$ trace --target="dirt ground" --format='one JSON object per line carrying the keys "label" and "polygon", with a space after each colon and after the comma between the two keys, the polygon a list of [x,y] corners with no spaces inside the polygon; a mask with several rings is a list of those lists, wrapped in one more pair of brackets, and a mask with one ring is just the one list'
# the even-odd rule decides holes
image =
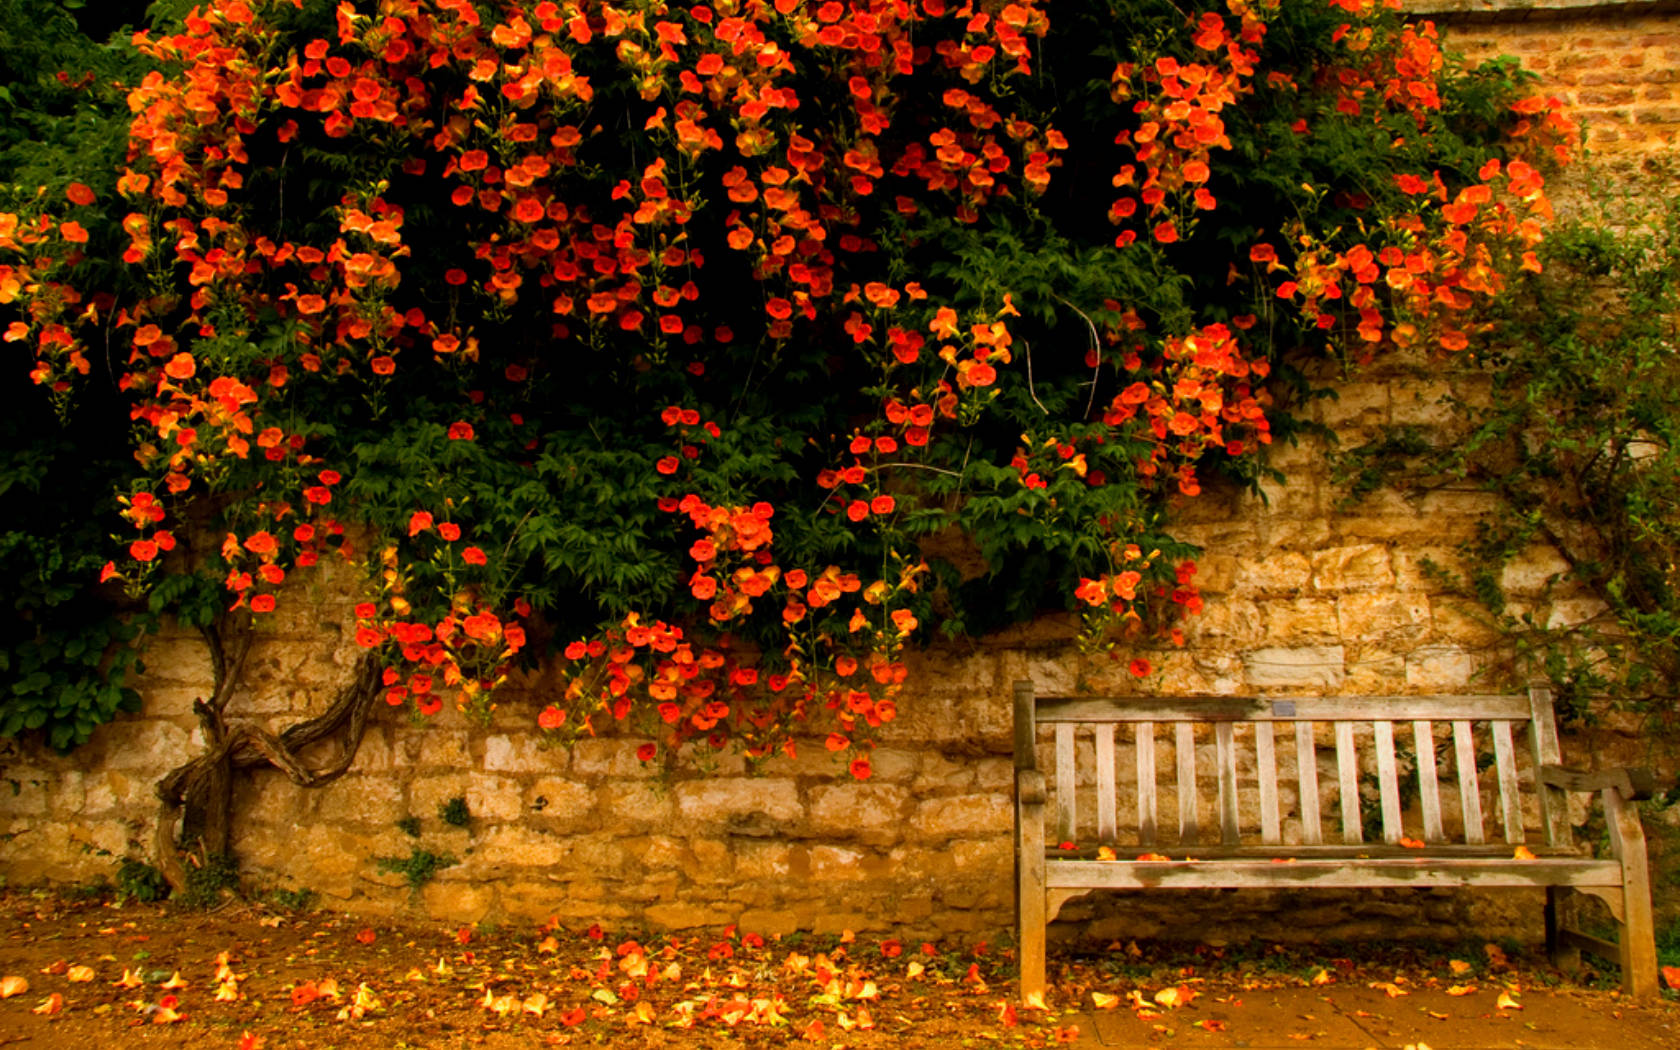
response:
{"label": "dirt ground", "polygon": [[1680,1006],[1672,1001],[1636,1007],[1620,1002],[1607,975],[1588,969],[1566,980],[1534,956],[1491,945],[1373,950],[1348,959],[1345,946],[1318,954],[1261,947],[1234,951],[1112,943],[1054,956],[1057,981],[1045,1010],[1016,1006],[1012,954],[989,945],[904,944],[868,939],[793,936],[767,942],[750,931],[679,937],[558,926],[455,928],[432,922],[367,919],[236,902],[211,911],[10,891],[0,901],[0,1047],[338,1048],[606,1046],[923,1048],[996,1045],[1261,1046],[1257,1034],[1333,1047],[1335,1023],[1351,1024],[1348,1045],[1383,1045],[1381,1026],[1461,1016],[1491,1026],[1503,1046],[1611,1047],[1622,1050],[1679,1046]]}

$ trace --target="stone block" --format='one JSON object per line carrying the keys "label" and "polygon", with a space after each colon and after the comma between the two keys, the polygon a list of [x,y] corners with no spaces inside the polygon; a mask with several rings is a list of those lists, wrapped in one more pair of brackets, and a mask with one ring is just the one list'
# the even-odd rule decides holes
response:
{"label": "stone block", "polygon": [[404,815],[406,810],[400,785],[394,780],[378,777],[347,776],[325,787],[314,789],[320,796],[316,811],[320,819],[331,822],[359,824],[386,828]]}
{"label": "stone block", "polygon": [[1351,694],[1388,695],[1404,692],[1408,686],[1405,657],[1394,653],[1362,648],[1350,655],[1343,690]]}
{"label": "stone block", "polygon": [[114,732],[109,742],[104,765],[108,768],[122,770],[151,770],[161,774],[194,757],[197,751],[191,744],[192,733],[180,724],[159,719],[114,722],[112,728]]}
{"label": "stone block", "polygon": [[542,738],[534,734],[522,735],[493,734],[484,738],[483,769],[495,772],[532,772],[551,773],[566,768],[567,756],[563,749],[542,746]]}
{"label": "stone block", "polygon": [[445,774],[418,775],[409,780],[408,801],[408,811],[404,816],[411,815],[420,819],[424,828],[434,830],[441,826],[438,816],[439,808],[457,797],[466,798],[469,780],[465,771]]}
{"label": "stone block", "polygon": [[1550,603],[1546,616],[1546,625],[1549,630],[1578,626],[1604,616],[1609,612],[1608,606],[1598,598],[1579,598],[1557,599]]}
{"label": "stone block", "polygon": [[808,868],[808,878],[818,882],[857,881],[869,878],[878,872],[881,866],[878,861],[865,851],[829,845],[813,846],[809,851]]}
{"label": "stone block", "polygon": [[1339,689],[1345,676],[1345,650],[1339,645],[1285,648],[1279,647],[1256,649],[1243,654],[1246,678],[1251,686],[1258,688],[1321,688],[1331,690]]}
{"label": "stone block", "polygon": [[[1241,563],[1236,555],[1209,549],[1197,559],[1197,582],[1204,595],[1222,594],[1233,589],[1236,583],[1238,569]],[[1227,549],[1234,550],[1243,548],[1233,547]],[[1247,545],[1253,547],[1258,543]]]}
{"label": "stone block", "polygon": [[1548,545],[1537,545],[1524,551],[1505,565],[1501,573],[1500,584],[1508,596],[1539,596],[1562,575],[1570,571],[1571,565],[1556,549]]}
{"label": "stone block", "polygon": [[643,913],[647,921],[656,926],[669,930],[681,930],[728,925],[736,920],[732,912],[713,904],[705,902],[665,902],[648,907]]}
{"label": "stone block", "polygon": [[420,896],[425,913],[432,919],[455,923],[477,923],[488,916],[496,903],[495,887],[473,883],[440,881],[427,884],[421,891]]}
{"label": "stone block", "polygon": [[1396,425],[1416,425],[1438,430],[1453,425],[1457,414],[1451,402],[1457,383],[1445,381],[1422,381],[1413,379],[1397,385],[1391,390],[1391,422]]}
{"label": "stone block", "polygon": [[748,839],[739,841],[734,848],[735,859],[734,869],[737,880],[771,882],[787,878],[792,869],[792,858],[793,848],[784,842]]}
{"label": "stone block", "polygon": [[1469,685],[1477,669],[1472,655],[1457,646],[1422,646],[1408,654],[1406,660],[1406,679],[1408,686],[1419,691],[1451,693],[1464,691]]}
{"label": "stone block", "polygon": [[954,866],[960,872],[976,874],[984,878],[994,877],[1005,880],[1013,870],[1013,839],[1010,833],[985,838],[955,841],[949,847]]}
{"label": "stone block", "polygon": [[788,831],[802,820],[804,813],[794,782],[788,779],[723,778],[679,784],[673,792],[680,815],[687,821],[702,825],[725,825],[740,833],[776,834]]}
{"label": "stone block", "polygon": [[549,831],[572,830],[589,825],[607,793],[617,789],[609,788],[599,794],[588,787],[566,779],[548,777],[536,780],[524,788],[521,804],[531,819],[539,819]]}
{"label": "stone block", "polygon": [[1008,792],[1013,790],[1014,778],[1013,758],[987,758],[976,761],[970,760],[974,768],[974,778],[976,786],[982,790],[1001,791]]}
{"label": "stone block", "polygon": [[165,634],[148,640],[144,654],[147,679],[199,688],[213,680],[213,668],[209,650],[203,639],[195,635],[175,635]]}
{"label": "stone block", "polygon": [[1360,544],[1349,546],[1331,548],[1315,552],[1311,559],[1313,589],[1322,592],[1335,592],[1392,588],[1395,582],[1388,547],[1372,544]]}
{"label": "stone block", "polygon": [[794,911],[757,908],[742,912],[737,920],[739,930],[743,933],[756,933],[765,937],[775,937],[790,934],[801,929],[801,916]]}
{"label": "stone block", "polygon": [[907,815],[906,810],[910,795],[904,787],[889,784],[843,783],[813,788],[810,794],[809,829],[814,834],[847,837],[861,833],[878,832],[899,827]]}
{"label": "stone block", "polygon": [[952,758],[936,752],[930,752],[923,757],[921,772],[913,782],[913,790],[919,795],[935,792],[956,792],[971,786],[974,779],[973,762],[966,757]]}
{"label": "stone block", "polygon": [[635,756],[636,748],[650,741],[640,738],[604,737],[579,740],[572,747],[572,772],[579,777],[645,778],[654,776],[660,767],[655,763],[643,763]]}
{"label": "stone block", "polygon": [[1318,401],[1320,422],[1333,428],[1360,426],[1369,427],[1380,426],[1388,422],[1391,391],[1386,382],[1356,381],[1340,384],[1333,389],[1335,395]]}
{"label": "stone block", "polygon": [[1388,591],[1346,594],[1337,600],[1336,606],[1341,638],[1344,642],[1381,640],[1391,645],[1401,642],[1421,640],[1432,627],[1431,607],[1427,596],[1417,593],[1399,593]]}
{"label": "stone block", "polygon": [[389,774],[396,766],[387,727],[381,726],[369,726],[364,733],[351,767],[351,772],[359,774]]}
{"label": "stone block", "polygon": [[644,782],[616,782],[603,786],[599,791],[598,798],[605,817],[604,822],[630,832],[672,828],[675,816],[675,803],[670,791],[662,785]]}
{"label": "stone block", "polygon": [[1264,637],[1269,642],[1298,644],[1313,643],[1332,643],[1338,640],[1339,625],[1335,600],[1327,598],[1281,598],[1263,602],[1259,607],[1264,627]]}
{"label": "stone block", "polygon": [[1301,594],[1310,585],[1313,574],[1312,563],[1304,554],[1288,551],[1274,551],[1262,557],[1245,557],[1240,560],[1231,593],[1246,595],[1262,594],[1269,595]]}
{"label": "stone block", "polygon": [[1228,596],[1207,601],[1201,614],[1189,617],[1183,622],[1182,631],[1191,646],[1245,646],[1255,644],[1262,637],[1262,618],[1259,606],[1252,600]]}
{"label": "stone block", "polygon": [[[397,750],[412,753],[411,764],[422,767],[443,767],[454,771],[474,764],[471,753],[469,733],[465,730],[439,727],[426,727],[418,730],[400,731],[399,740],[403,746]],[[412,749],[417,745],[417,752]]]}
{"label": "stone block", "polygon": [[977,793],[924,800],[918,805],[910,825],[913,832],[931,839],[940,839],[960,835],[1006,832],[1013,826],[1013,807],[1009,796],[1002,793]]}
{"label": "stone block", "polygon": [[566,837],[546,836],[552,841],[562,844],[565,851],[564,860],[566,869],[574,873],[582,873],[594,879],[613,879],[621,876],[629,869],[630,857],[623,844],[621,833],[607,832]]}
{"label": "stone block", "polygon": [[555,867],[565,860],[572,859],[573,850],[565,839],[520,826],[503,826],[492,830],[480,838],[471,858],[474,867],[479,870],[492,872],[505,867]]}
{"label": "stone block", "polygon": [[1260,493],[1247,501],[1251,506],[1250,513],[1263,513],[1278,520],[1299,520],[1321,518],[1324,512],[1324,497],[1317,479],[1310,474],[1293,473],[1284,482],[1269,477],[1261,479],[1258,484]]}
{"label": "stone block", "polygon": [[692,855],[681,840],[662,835],[654,835],[638,839],[625,840],[623,844],[626,851],[641,866],[650,869],[682,868],[692,861]]}
{"label": "stone block", "polygon": [[1426,545],[1412,545],[1393,551],[1392,565],[1397,589],[1404,591],[1420,591],[1432,594],[1441,593],[1449,588],[1440,575],[1445,572],[1449,579],[1461,579],[1466,576],[1467,568],[1463,555],[1457,548],[1430,544]]}

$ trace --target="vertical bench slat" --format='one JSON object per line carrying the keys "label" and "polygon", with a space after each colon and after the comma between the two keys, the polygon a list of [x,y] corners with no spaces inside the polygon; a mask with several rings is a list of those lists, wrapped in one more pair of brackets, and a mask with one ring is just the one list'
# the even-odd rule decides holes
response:
{"label": "vertical bench slat", "polygon": [[1175,726],[1175,741],[1179,822],[1179,836],[1181,844],[1196,844],[1199,834],[1199,828],[1193,726],[1190,722],[1177,722]]}
{"label": "vertical bench slat", "polygon": [[1153,722],[1139,722],[1134,737],[1136,755],[1139,844],[1152,847],[1156,842],[1157,828],[1156,771]]}
{"label": "vertical bench slat", "polygon": [[1431,843],[1439,843],[1445,840],[1440,805],[1438,770],[1432,722],[1428,721],[1413,721],[1414,746],[1418,761],[1417,771],[1425,841]]}
{"label": "vertical bench slat", "polygon": [[1525,840],[1518,775],[1515,764],[1515,755],[1511,721],[1500,720],[1490,723],[1495,747],[1496,763],[1501,804],[1501,816],[1506,842],[1512,844],[1521,843]]}
{"label": "vertical bench slat", "polygon": [[1076,768],[1074,735],[1075,725],[1070,723],[1059,723],[1056,728],[1057,843],[1076,841]]}
{"label": "vertical bench slat", "polygon": [[1273,724],[1268,721],[1255,722],[1256,762],[1259,788],[1262,840],[1264,844],[1272,845],[1281,843],[1279,823],[1277,772]]}
{"label": "vertical bench slat", "polygon": [[1234,724],[1228,721],[1220,721],[1215,725],[1218,770],[1221,842],[1231,847],[1240,843],[1240,835]]}
{"label": "vertical bench slat", "polygon": [[1342,838],[1344,843],[1355,844],[1363,841],[1362,822],[1358,792],[1357,754],[1354,741],[1354,728],[1351,722],[1342,721],[1335,723],[1336,746],[1340,801],[1343,830]]}
{"label": "vertical bench slat", "polygon": [[1484,838],[1479,782],[1476,767],[1471,722],[1464,720],[1454,720],[1453,725],[1454,744],[1462,814],[1465,832],[1465,842],[1472,845],[1483,844]]}
{"label": "vertical bench slat", "polygon": [[1319,799],[1316,750],[1313,725],[1310,721],[1296,722],[1297,770],[1304,843],[1311,845],[1323,844]]}
{"label": "vertical bench slat", "polygon": [[1394,744],[1393,725],[1388,720],[1373,721],[1373,731],[1379,782],[1381,811],[1383,824],[1383,841],[1391,845],[1398,844],[1403,835],[1402,818]]}
{"label": "vertical bench slat", "polygon": [[1116,837],[1116,817],[1117,813],[1115,759],[1115,726],[1110,723],[1093,726],[1095,741],[1095,759],[1097,783],[1097,821],[1099,842],[1112,845]]}
{"label": "vertical bench slat", "polygon": [[[1536,771],[1541,766],[1549,764],[1561,764],[1561,753],[1556,730],[1550,690],[1543,686],[1530,687],[1531,720],[1530,733]],[[1540,783],[1536,773],[1536,784],[1541,826],[1547,846],[1569,846],[1572,838],[1568,819],[1568,798],[1564,791]]]}

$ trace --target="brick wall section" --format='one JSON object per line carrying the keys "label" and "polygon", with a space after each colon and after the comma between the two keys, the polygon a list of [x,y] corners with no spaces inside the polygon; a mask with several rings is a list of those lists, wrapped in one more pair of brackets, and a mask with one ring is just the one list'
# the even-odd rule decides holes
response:
{"label": "brick wall section", "polygon": [[[1070,649],[1072,618],[1054,616],[963,648],[928,651],[913,658],[913,688],[875,757],[875,777],[855,784],[815,740],[754,776],[733,756],[655,777],[633,758],[637,738],[604,736],[569,751],[544,749],[529,717],[548,687],[537,677],[485,727],[449,713],[423,726],[382,708],[348,777],[321,791],[299,791],[272,771],[241,778],[237,851],[252,886],[317,889],[330,907],[372,913],[414,910],[451,921],[548,917],[683,929],[732,923],[761,932],[891,929],[905,936],[997,937],[1012,922],[1009,683],[1030,678],[1041,692],[1230,694],[1483,692],[1500,686],[1510,658],[1496,637],[1422,568],[1427,559],[1449,567],[1489,506],[1480,492],[1444,490],[1413,500],[1387,489],[1350,508],[1330,477],[1323,446],[1274,449],[1274,461],[1292,480],[1264,494],[1211,491],[1182,508],[1182,536],[1205,547],[1200,576],[1208,608],[1188,625],[1185,649],[1153,653],[1161,673],[1139,684],[1116,662],[1083,663]],[[118,857],[149,855],[156,827],[155,781],[200,748],[190,703],[209,690],[209,659],[194,636],[164,637],[149,654],[142,713],[106,727],[71,757],[0,741],[0,874],[14,883],[108,878]],[[1533,895],[1244,894],[1131,896],[1070,905],[1063,928],[1104,937],[1166,935],[1225,939],[1426,934],[1536,937],[1539,912]],[[1632,166],[1671,143],[1680,112],[1666,94],[1680,55],[1677,15],[1453,23],[1454,41],[1477,54],[1516,53],[1595,113],[1595,145]],[[356,660],[344,587],[331,578],[283,605],[248,664],[249,689],[235,698],[231,713],[281,726],[320,708]],[[1477,379],[1402,360],[1361,376],[1312,411],[1352,446],[1395,424],[1442,427],[1444,394],[1475,395]],[[1578,621],[1596,610],[1578,595],[1545,592],[1547,577],[1562,567],[1556,552],[1537,548],[1509,567],[1505,581],[1516,606],[1548,622]],[[404,856],[415,845],[460,859],[414,896],[376,860]],[[1638,737],[1612,728],[1566,743],[1566,757],[1642,757]],[[436,816],[440,801],[465,797],[472,823],[451,829]],[[417,841],[395,826],[411,815],[423,824]]]}
{"label": "brick wall section", "polygon": [[1448,47],[1475,62],[1508,54],[1541,76],[1541,89],[1562,99],[1585,128],[1587,149],[1613,172],[1626,175],[1649,169],[1653,161],[1672,160],[1680,137],[1680,3],[1589,3],[1578,0],[1531,0],[1521,3],[1474,0],[1414,0],[1407,9],[1436,21],[1447,34]]}

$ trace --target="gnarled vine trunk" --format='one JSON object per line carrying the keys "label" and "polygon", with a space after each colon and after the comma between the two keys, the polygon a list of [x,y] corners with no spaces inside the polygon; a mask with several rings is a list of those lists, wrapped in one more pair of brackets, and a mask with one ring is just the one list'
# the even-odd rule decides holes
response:
{"label": "gnarled vine trunk", "polygon": [[[206,742],[204,752],[165,775],[155,788],[160,801],[156,847],[158,867],[177,893],[188,887],[183,852],[201,859],[230,852],[234,772],[267,765],[281,770],[293,783],[306,788],[320,787],[342,776],[354,762],[379,685],[379,662],[370,654],[361,657],[352,680],[342,687],[324,712],[275,734],[249,721],[230,724],[225,712],[251,644],[251,636],[223,622],[202,628],[211,652],[214,678],[211,697],[193,702]],[[301,756],[306,748],[329,739],[337,741],[337,754],[317,769]]]}

